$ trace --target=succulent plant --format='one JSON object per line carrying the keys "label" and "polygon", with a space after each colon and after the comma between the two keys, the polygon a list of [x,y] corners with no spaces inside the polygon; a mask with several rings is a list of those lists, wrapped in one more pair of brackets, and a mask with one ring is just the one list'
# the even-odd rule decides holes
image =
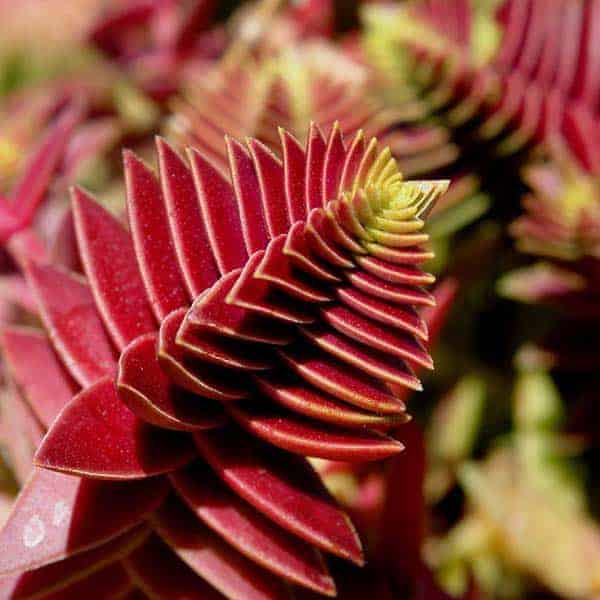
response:
{"label": "succulent plant", "polygon": [[324,39],[300,41],[292,48],[287,47],[239,59],[236,64],[224,62],[208,76],[194,83],[186,92],[185,97],[174,103],[175,111],[169,122],[168,132],[184,143],[197,146],[217,163],[225,168],[227,164],[227,149],[223,139],[224,133],[239,138],[248,136],[255,137],[275,150],[279,143],[278,127],[283,127],[300,139],[305,139],[308,132],[308,123],[314,121],[326,136],[337,121],[343,135],[352,136],[361,128],[367,137],[375,137],[393,150],[397,135],[394,129],[398,119],[396,111],[386,109],[370,89],[369,70]]}
{"label": "succulent plant", "polygon": [[124,153],[130,232],[80,188],[73,191],[72,208],[84,279],[57,266],[29,261],[25,270],[47,333],[8,327],[2,342],[13,380],[45,435],[35,457],[36,468],[24,486],[2,534],[2,572],[27,572],[2,581],[9,597],[70,585],[93,589],[99,579],[121,591],[125,581],[153,594],[204,593],[203,579],[229,598],[279,598],[287,594],[280,578],[330,596],[336,593],[320,551],[362,564],[362,551],[353,527],[323,487],[304,456],[351,461],[377,460],[401,452],[403,444],[382,433],[408,420],[400,391],[421,388],[412,366],[431,367],[425,324],[414,307],[432,305],[432,296],[422,288],[434,279],[417,266],[429,257],[422,221],[448,182],[404,182],[390,154],[360,132],[347,145],[336,125],[323,145],[314,125],[305,150],[288,131],[281,130],[282,161],[259,141],[227,139],[231,182],[197,150],[189,150],[191,169],[163,139],[157,141],[160,177],[131,152]]}
{"label": "succulent plant", "polygon": [[111,2],[97,13],[94,21],[88,29],[86,39],[112,62],[117,64],[149,95],[156,101],[165,101],[174,93],[179,91],[190,70],[201,69],[221,54],[226,43],[226,37],[222,31],[212,27],[217,3],[212,0],[192,0],[188,2],[152,0],[134,0],[130,2]]}
{"label": "succulent plant", "polygon": [[[600,170],[598,132],[597,96],[592,38],[600,14],[595,2],[577,3],[509,0],[497,3],[458,2],[453,4],[417,2],[397,9],[396,39],[413,57],[414,80],[425,92],[427,101],[446,124],[468,130],[471,143],[493,145],[499,154],[508,154],[529,149],[543,142],[556,154],[574,159],[587,171],[596,173]],[[477,44],[481,40],[494,40],[485,51]],[[498,30],[497,35],[489,35],[493,28]]]}
{"label": "succulent plant", "polygon": [[600,200],[597,179],[569,166],[544,163],[531,165],[525,169],[524,178],[531,191],[523,198],[524,213],[512,223],[509,231],[514,236],[517,249],[535,259],[504,274],[498,282],[499,292],[506,297],[529,304],[550,306],[557,314],[558,320],[550,329],[521,349],[517,358],[524,364],[575,371],[594,371],[599,361],[593,345],[581,343],[597,328],[598,308],[597,303],[600,275],[598,256],[598,223]]}

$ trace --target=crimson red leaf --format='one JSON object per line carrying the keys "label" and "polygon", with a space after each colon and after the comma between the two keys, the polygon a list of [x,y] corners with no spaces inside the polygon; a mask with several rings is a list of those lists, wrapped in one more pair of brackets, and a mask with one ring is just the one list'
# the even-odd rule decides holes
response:
{"label": "crimson red leaf", "polygon": [[285,196],[284,175],[282,163],[265,145],[254,139],[250,139],[248,143],[253,159],[260,187],[262,202],[268,230],[271,237],[286,233],[289,228],[289,218]]}
{"label": "crimson red leaf", "polygon": [[265,248],[269,240],[269,236],[265,222],[261,193],[261,189],[252,158],[242,144],[233,138],[227,137],[226,141],[234,189],[240,213],[243,234],[248,254]]}
{"label": "crimson red leaf", "polygon": [[306,162],[306,176],[305,197],[306,209],[307,213],[313,209],[323,206],[323,168],[326,150],[326,144],[322,134],[317,124],[311,123],[307,139]]}
{"label": "crimson red leaf", "polygon": [[202,216],[191,172],[185,163],[164,139],[157,137],[156,143],[158,152],[162,189],[175,250],[190,296],[195,297],[217,280],[219,272],[214,260]]}
{"label": "crimson red leaf", "polygon": [[212,363],[223,368],[236,369],[246,371],[267,370],[272,364],[272,354],[269,349],[262,349],[254,344],[236,340],[223,336],[215,335],[209,332],[198,329],[194,330],[185,326],[180,330],[176,343],[186,350],[188,354],[197,357],[204,362]]}
{"label": "crimson red leaf", "polygon": [[393,284],[363,271],[354,270],[345,272],[345,276],[354,288],[372,296],[384,300],[393,304],[402,304],[431,306],[435,305],[435,300],[431,294],[422,288],[400,284]]}
{"label": "crimson red leaf", "polygon": [[200,202],[203,217],[214,256],[221,273],[225,274],[244,265],[248,258],[234,192],[230,184],[220,172],[213,166],[198,152],[191,149],[188,154],[192,167],[195,185]]}
{"label": "crimson red leaf", "polygon": [[175,469],[191,460],[195,451],[186,434],[158,428],[139,420],[118,396],[116,387],[111,378],[104,378],[77,395],[63,410],[47,434],[35,457],[36,464],[45,468],[107,479],[130,479],[141,478]]}
{"label": "crimson red leaf", "polygon": [[59,165],[72,132],[82,116],[82,107],[76,104],[65,108],[50,129],[31,158],[20,181],[16,185],[11,195],[13,200],[13,208],[20,228],[26,227],[32,220],[39,204],[43,199],[50,184],[52,175]]}
{"label": "crimson red leaf", "polygon": [[323,167],[323,198],[322,203],[324,207],[329,200],[336,199],[338,194],[338,188],[346,158],[346,151],[344,145],[343,137],[338,123],[336,122],[331,130],[328,141]]}
{"label": "crimson red leaf", "polygon": [[287,207],[291,223],[305,220],[307,215],[305,199],[306,173],[306,156],[304,151],[299,142],[286,130],[281,129],[279,130],[283,155],[284,171],[284,183]]}
{"label": "crimson red leaf", "polygon": [[110,334],[116,345],[120,350],[136,337],[155,329],[155,322],[147,300],[143,282],[139,272],[134,249],[128,232],[110,213],[79,188],[75,188],[72,193],[73,214],[80,256],[99,311]]}
{"label": "crimson red leaf", "polygon": [[308,544],[286,532],[256,511],[228,489],[205,464],[198,462],[172,474],[170,478],[177,492],[195,514],[240,552],[270,571],[293,582],[327,595],[334,595],[335,586],[328,572],[321,554]]}
{"label": "crimson red leaf", "polygon": [[402,332],[392,330],[358,314],[354,311],[341,306],[334,306],[321,309],[321,313],[326,321],[335,329],[341,333],[361,343],[380,351],[420,365],[426,368],[433,368],[433,362],[426,349],[413,337]]}
{"label": "crimson red leaf", "polygon": [[187,354],[183,348],[176,343],[176,338],[186,313],[185,309],[180,309],[167,317],[163,322],[160,329],[158,345],[158,359],[162,368],[171,378],[173,382],[187,390],[205,397],[224,401],[240,399],[247,395],[243,377],[236,377],[236,381],[231,381],[231,372],[215,365],[207,365]]}
{"label": "crimson red leaf", "polygon": [[58,360],[49,341],[43,333],[33,329],[8,327],[0,333],[0,340],[11,376],[43,425],[48,428],[61,409],[68,403],[76,391],[77,387]]}
{"label": "crimson red leaf", "polygon": [[259,400],[251,404],[246,401],[229,405],[227,409],[237,423],[250,433],[280,448],[300,455],[347,462],[360,461],[381,460],[399,452],[403,449],[403,445],[396,441],[379,433],[366,430],[346,430],[333,425],[324,424],[306,419],[280,409],[262,406]]}
{"label": "crimson red leaf", "polygon": [[363,428],[368,427],[376,429],[388,428],[393,425],[405,422],[409,418],[403,413],[383,416],[358,410],[350,405],[340,401],[326,393],[307,385],[299,378],[288,373],[265,373],[255,378],[258,388],[272,400],[300,414],[328,423],[348,428]]}
{"label": "crimson red leaf", "polygon": [[263,259],[264,251],[259,251],[251,256],[229,292],[226,301],[238,307],[256,313],[261,316],[278,320],[286,324],[304,324],[312,322],[315,318],[303,304],[295,301],[277,291],[273,291],[268,283],[254,277],[254,273],[259,266]]}
{"label": "crimson red leaf", "polygon": [[243,600],[278,600],[290,597],[281,582],[253,563],[226,543],[202,522],[176,497],[172,496],[157,512],[152,519],[155,530],[178,556],[199,575],[228,598]]}
{"label": "crimson red leaf", "polygon": [[271,241],[264,253],[262,259],[254,273],[254,278],[266,281],[279,290],[300,301],[321,303],[330,301],[334,298],[322,286],[316,285],[299,270],[294,269],[291,259],[284,253],[287,236],[282,234]]}
{"label": "crimson red leaf", "polygon": [[126,151],[123,156],[127,190],[127,202],[130,226],[137,258],[148,297],[157,319],[161,320],[172,311],[187,304],[188,298],[184,281],[179,269],[174,246],[170,236],[168,220],[160,186],[153,172],[138,158],[131,151]]}
{"label": "crimson red leaf", "polygon": [[339,286],[336,291],[337,298],[346,306],[368,318],[393,328],[406,331],[426,341],[428,337],[427,327],[424,321],[410,305],[400,306],[381,301],[359,291],[350,286]]}
{"label": "crimson red leaf", "polygon": [[319,478],[305,460],[285,453],[275,452],[268,446],[235,429],[230,429],[216,435],[210,432],[194,434],[195,441],[203,457],[213,468],[222,480],[243,498],[279,525],[318,547],[359,564],[363,563],[362,553],[359,540],[348,518],[336,505],[323,486]]}
{"label": "crimson red leaf", "polygon": [[0,573],[4,574],[37,568],[98,546],[134,527],[155,510],[164,499],[169,487],[167,481],[161,478],[153,478],[132,482],[107,482],[77,477],[36,468],[23,488],[4,527],[0,533],[0,546],[4,550],[0,555]]}
{"label": "crimson red leaf", "polygon": [[364,135],[361,129],[355,136],[347,153],[340,180],[339,191],[351,190],[358,172],[362,160],[366,150]]}
{"label": "crimson red leaf", "polygon": [[147,525],[141,525],[106,543],[71,557],[22,574],[6,578],[0,579],[0,596],[14,600],[22,600],[42,595],[45,599],[47,594],[54,594],[69,588],[79,581],[86,578],[122,558],[146,540],[151,532]]}
{"label": "crimson red leaf", "polygon": [[174,555],[168,547],[156,536],[152,536],[149,541],[129,555],[123,562],[124,567],[129,575],[148,597],[159,600],[225,600],[225,597],[211,587],[199,577],[186,565]]}
{"label": "crimson red leaf", "polygon": [[379,380],[369,376],[359,370],[337,360],[329,355],[309,347],[297,345],[278,352],[288,366],[296,373],[319,389],[339,399],[355,406],[381,414],[399,414],[405,411],[405,405],[393,395]]}
{"label": "crimson red leaf", "polygon": [[190,431],[218,426],[224,422],[224,414],[219,405],[205,398],[200,398],[174,385],[169,378],[161,370],[157,356],[157,334],[147,334],[136,339],[124,350],[120,357],[117,384],[119,396],[128,407],[143,421],[168,429]]}
{"label": "crimson red leaf", "polygon": [[241,271],[237,270],[221,278],[213,287],[194,302],[186,317],[185,326],[198,327],[214,333],[231,337],[238,340],[280,345],[288,343],[292,338],[291,329],[262,316],[253,313],[245,309],[233,306],[226,301],[233,286],[237,281]]}
{"label": "crimson red leaf", "polygon": [[55,348],[68,370],[82,386],[88,385],[105,375],[113,373],[116,367],[116,362],[112,348],[105,332],[90,289],[75,276],[52,266],[42,266],[31,263],[27,270],[27,278],[39,303],[41,316]]}
{"label": "crimson red leaf", "polygon": [[350,338],[332,329],[319,325],[301,327],[301,332],[318,347],[340,360],[356,367],[361,371],[375,378],[391,383],[417,390],[421,390],[421,384],[408,365],[403,361],[397,358],[373,349],[354,341]]}

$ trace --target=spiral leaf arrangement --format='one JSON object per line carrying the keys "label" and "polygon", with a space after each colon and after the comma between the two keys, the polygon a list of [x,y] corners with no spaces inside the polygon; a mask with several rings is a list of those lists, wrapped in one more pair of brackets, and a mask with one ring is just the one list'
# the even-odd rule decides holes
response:
{"label": "spiral leaf arrangement", "polygon": [[336,124],[326,139],[316,125],[311,125],[305,148],[286,130],[280,130],[282,160],[258,140],[226,138],[229,178],[194,148],[188,150],[190,167],[164,139],[157,139],[159,177],[131,151],[124,154],[130,232],[81,188],[72,192],[72,211],[78,251],[85,277],[53,265],[29,262],[25,269],[47,333],[14,327],[3,330],[2,341],[12,380],[42,432],[49,428],[36,454],[37,468],[26,483],[0,536],[3,583],[9,597],[25,597],[57,591],[65,596],[101,591],[114,598],[136,587],[153,597],[223,597],[239,599],[284,598],[290,593],[284,581],[334,597],[336,588],[322,557],[322,551],[362,565],[361,545],[349,520],[330,497],[305,456],[348,461],[378,460],[402,451],[402,444],[384,432],[408,419],[399,393],[406,388],[421,389],[413,366],[433,366],[424,344],[428,333],[418,309],[434,303],[423,287],[434,280],[418,266],[432,256],[425,248],[424,218],[448,182],[404,182],[389,151],[358,132],[348,145]]}
{"label": "spiral leaf arrangement", "polygon": [[[472,3],[461,0],[455,3],[415,2],[399,9],[395,37],[414,60],[412,73],[430,106],[443,121],[454,128],[463,128],[469,133],[471,144],[488,144],[498,153],[506,155],[534,148],[543,143],[560,156],[566,155],[587,172],[597,174],[600,169],[600,142],[598,123],[597,57],[594,51],[594,39],[600,16],[600,3],[560,0],[549,4],[543,0],[511,0],[501,3],[495,15],[476,10]],[[495,44],[484,51],[480,47],[475,54],[480,60],[474,59],[470,50],[478,39],[497,39]],[[487,23],[486,29],[480,32],[476,26]],[[498,31],[496,36],[490,34],[492,27]]]}

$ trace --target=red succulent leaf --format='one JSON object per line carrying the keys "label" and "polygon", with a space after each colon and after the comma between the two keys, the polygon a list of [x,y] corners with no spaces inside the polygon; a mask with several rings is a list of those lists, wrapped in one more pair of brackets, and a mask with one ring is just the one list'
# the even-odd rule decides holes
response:
{"label": "red succulent leaf", "polygon": [[195,575],[193,570],[176,557],[166,544],[161,541],[157,536],[153,536],[148,542],[137,549],[123,561],[123,565],[131,580],[148,596],[152,598],[186,600],[222,600],[226,598],[201,579]]}
{"label": "red succulent leaf", "polygon": [[129,221],[134,245],[146,291],[156,317],[159,321],[172,311],[186,305],[188,301],[187,291],[177,261],[174,246],[170,234],[164,202],[160,185],[152,170],[143,163],[132,152],[124,152],[124,161],[127,189]]}
{"label": "red succulent leaf", "polygon": [[76,390],[76,386],[57,358],[47,337],[38,330],[13,327],[7,327],[0,334],[0,341],[9,370],[12,381],[17,385],[26,400],[44,427],[49,427],[59,412],[70,400]]}
{"label": "red succulent leaf", "polygon": [[136,339],[121,354],[117,384],[119,396],[128,407],[143,421],[168,429],[190,431],[209,429],[222,424],[225,416],[219,404],[206,399],[200,402],[193,394],[175,386],[161,369],[156,351],[158,334],[147,334]]}
{"label": "red succulent leaf", "polygon": [[82,190],[77,188],[72,193],[72,211],[79,250],[84,269],[100,314],[117,348],[121,350],[132,340],[138,336],[153,331],[155,324],[145,293],[142,279],[139,272],[131,239],[124,226]]}
{"label": "red succulent leaf", "polygon": [[107,543],[82,552],[64,560],[52,563],[33,571],[11,577],[0,579],[0,594],[15,600],[36,597],[42,594],[45,599],[47,594],[60,594],[81,580],[87,579],[92,575],[125,556],[145,541],[152,532],[147,525],[139,525]]}
{"label": "red succulent leaf", "polygon": [[103,378],[81,392],[64,408],[46,436],[35,457],[36,464],[43,467],[75,474],[110,479],[136,479],[170,471],[192,460],[195,453],[190,440],[185,434],[156,427],[138,418],[123,402],[110,378]]}
{"label": "red succulent leaf", "polygon": [[0,558],[0,568],[4,574],[46,565],[95,547],[120,535],[138,524],[164,500],[168,490],[167,482],[163,479],[149,478],[134,482],[105,482],[56,473],[47,470],[35,469],[20,494],[13,508],[10,518],[0,534],[3,552]]}
{"label": "red succulent leaf", "polygon": [[297,457],[283,453],[273,453],[267,445],[241,433],[235,433],[236,447],[227,444],[223,432],[209,433],[195,434],[194,438],[202,456],[235,492],[282,527],[315,545],[327,551],[360,564],[364,561],[357,536],[346,515],[337,508],[334,501],[324,488],[319,478],[307,462]]}
{"label": "red succulent leaf", "polygon": [[162,189],[174,246],[188,290],[192,297],[196,297],[218,279],[219,274],[208,241],[199,204],[196,197],[193,178],[190,170],[169,144],[161,138],[157,138],[157,148],[161,177]]}
{"label": "red succulent leaf", "polygon": [[232,551],[231,547],[209,528],[200,521],[180,500],[173,496],[163,504],[151,520],[156,532],[187,565],[227,597],[232,598],[246,598],[250,600],[263,600],[267,599],[278,600],[289,597],[287,592],[281,581],[275,578],[239,553]]}
{"label": "red succulent leaf", "polygon": [[42,319],[57,352],[72,376],[82,385],[89,385],[100,377],[115,372],[116,362],[114,353],[97,311],[93,296],[88,286],[75,275],[48,265],[30,264],[26,274],[30,285],[37,299]]}
{"label": "red succulent leaf", "polygon": [[305,220],[307,213],[304,200],[306,173],[306,156],[304,150],[296,138],[285,130],[280,129],[281,142],[284,165],[284,181],[286,198],[289,216],[292,223]]}
{"label": "red succulent leaf", "polygon": [[233,138],[227,137],[226,142],[233,186],[239,208],[243,235],[247,250],[249,254],[262,249],[267,245],[269,237],[263,213],[261,189],[258,174],[255,170],[253,159],[249,151],[239,142]]}
{"label": "red succulent leaf", "polygon": [[228,371],[212,364],[207,365],[187,355],[184,348],[177,343],[177,335],[186,314],[185,308],[172,313],[162,323],[159,334],[158,347],[158,357],[162,370],[169,375],[173,382],[188,391],[207,398],[223,401],[229,401],[243,398],[248,395],[243,378],[238,378],[238,381],[227,381]]}
{"label": "red succulent leaf", "polygon": [[285,450],[299,454],[332,460],[348,461],[361,460],[380,460],[403,450],[403,445],[395,440],[374,431],[346,431],[333,425],[313,423],[309,420],[276,410],[261,407],[262,402],[256,401],[251,404],[247,402],[229,406],[227,411],[238,424],[252,434]]}
{"label": "red succulent leaf", "polygon": [[248,258],[245,245],[240,218],[233,189],[224,176],[197,151],[190,151],[189,156],[192,167],[196,189],[202,211],[203,218],[214,255],[221,274],[225,274],[244,265]]}
{"label": "red succulent leaf", "polygon": [[10,197],[10,204],[2,203],[2,220],[0,224],[0,241],[5,243],[12,234],[29,226],[35,215],[39,205],[45,197],[52,178],[62,161],[68,142],[75,127],[82,117],[82,107],[77,104],[64,108],[40,143],[36,151],[32,154],[21,178],[12,191]]}
{"label": "red succulent leaf", "polygon": [[282,577],[330,596],[336,587],[327,571],[321,555],[316,549],[280,528],[251,508],[226,487],[207,466],[201,463],[194,464],[171,475],[171,480],[177,492],[195,514],[239,551]]}
{"label": "red succulent leaf", "polygon": [[311,123],[307,138],[306,159],[306,188],[305,192],[306,206],[307,214],[314,208],[320,208],[323,204],[323,183],[322,176],[327,146],[322,133],[316,123]]}
{"label": "red succulent leaf", "polygon": [[275,374],[268,373],[254,378],[260,391],[274,401],[304,416],[314,418],[325,423],[329,423],[346,428],[362,428],[383,429],[398,423],[402,423],[407,419],[402,406],[398,407],[397,414],[382,415],[359,410],[344,402],[338,400],[332,395],[305,387],[302,383],[302,379],[289,373]]}
{"label": "red succulent leaf", "polygon": [[281,161],[263,144],[257,140],[249,139],[248,145],[254,164],[258,180],[264,214],[268,232],[271,238],[287,232],[290,226],[284,187],[284,170]]}

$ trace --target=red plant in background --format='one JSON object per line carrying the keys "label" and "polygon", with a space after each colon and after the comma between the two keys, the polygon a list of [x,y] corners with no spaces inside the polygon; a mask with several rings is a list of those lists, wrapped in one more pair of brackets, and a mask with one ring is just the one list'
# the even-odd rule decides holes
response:
{"label": "red plant in background", "polygon": [[220,166],[227,166],[227,149],[223,135],[237,137],[252,136],[276,150],[279,143],[278,127],[283,127],[300,139],[306,139],[308,122],[315,121],[326,135],[337,121],[343,136],[352,136],[362,129],[366,137],[377,137],[383,144],[392,148],[404,134],[395,132],[397,116],[395,111],[385,109],[381,101],[371,93],[367,69],[342,53],[333,44],[323,41],[299,41],[293,50],[287,47],[277,49],[256,58],[248,57],[233,65],[224,63],[209,76],[197,82],[184,99],[174,102],[176,110],[170,121],[170,128],[175,136],[184,142],[198,147]]}
{"label": "red plant in background", "polygon": [[28,571],[1,581],[8,598],[57,589],[64,596],[92,592],[101,580],[106,598],[137,586],[151,595],[210,594],[201,577],[229,598],[280,598],[287,594],[280,578],[328,595],[336,593],[320,550],[360,564],[364,561],[357,535],[303,456],[352,461],[376,460],[400,452],[402,444],[380,432],[406,420],[405,406],[396,393],[421,386],[410,365],[432,366],[425,347],[427,328],[414,307],[432,305],[433,299],[421,286],[433,280],[417,266],[432,255],[424,249],[423,219],[446,183],[403,182],[388,151],[381,152],[359,132],[347,147],[336,125],[325,144],[317,126],[312,127],[305,150],[289,133],[281,131],[283,162],[256,139],[244,146],[232,138],[227,141],[231,182],[196,150],[189,151],[191,170],[165,141],[158,140],[160,179],[131,152],[124,155],[130,232],[79,188],[73,192],[73,212],[78,248],[86,280],[55,266],[30,261],[25,269],[47,333],[11,328],[4,330],[3,343],[12,378],[42,430],[50,427],[35,457],[38,465],[25,485],[0,539],[5,550],[0,561],[3,573]]}
{"label": "red plant in background", "polygon": [[36,214],[38,207],[45,198],[50,181],[54,178],[65,156],[66,147],[77,123],[82,119],[82,107],[76,105],[65,108],[51,127],[27,165],[21,178],[15,185],[8,198],[3,198],[0,207],[0,239],[4,245],[16,233],[29,227]]}
{"label": "red plant in background", "polygon": [[499,7],[498,16],[502,39],[488,64],[477,64],[468,49],[472,40],[473,10],[468,2],[447,3],[433,2],[416,3],[409,11],[413,18],[431,28],[431,35],[410,36],[406,46],[427,73],[425,85],[431,86],[430,99],[452,113],[456,125],[474,124],[478,138],[502,142],[501,150],[512,152],[544,142],[556,153],[573,157],[587,172],[600,173],[600,131],[598,65],[593,41],[600,22],[600,3],[595,1],[575,3],[565,0],[549,3],[544,0],[508,0]]}
{"label": "red plant in background", "polygon": [[88,34],[88,40],[110,58],[122,64],[145,91],[157,100],[164,100],[180,89],[182,79],[188,69],[201,68],[203,63],[210,62],[222,53],[225,43],[225,35],[222,31],[209,29],[212,24],[217,3],[212,0],[193,0],[186,2],[175,0],[130,0],[118,6],[110,7],[97,17]]}

